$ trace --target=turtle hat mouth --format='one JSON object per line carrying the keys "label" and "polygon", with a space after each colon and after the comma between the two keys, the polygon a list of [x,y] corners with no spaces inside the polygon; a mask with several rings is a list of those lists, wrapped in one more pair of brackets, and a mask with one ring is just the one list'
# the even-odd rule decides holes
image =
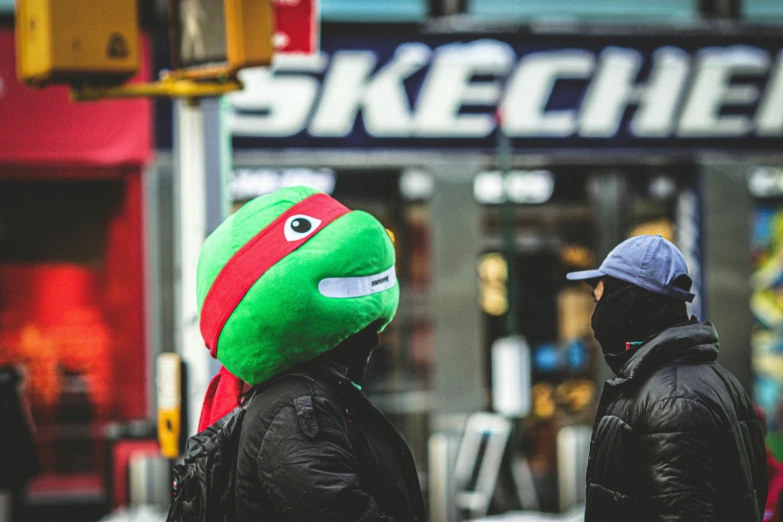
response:
{"label": "turtle hat mouth", "polygon": [[394,287],[397,282],[396,270],[394,266],[379,273],[364,276],[331,278],[327,278],[323,279],[319,282],[318,289],[323,296],[331,298],[353,298],[366,296],[378,293]]}

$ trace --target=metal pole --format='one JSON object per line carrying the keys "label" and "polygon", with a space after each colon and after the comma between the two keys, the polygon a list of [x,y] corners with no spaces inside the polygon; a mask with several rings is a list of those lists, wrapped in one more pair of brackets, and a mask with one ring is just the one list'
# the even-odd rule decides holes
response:
{"label": "metal pole", "polygon": [[748,304],[751,298],[751,271],[749,245],[751,244],[749,220],[753,212],[754,203],[747,188],[746,175],[751,164],[740,161],[734,162],[715,159],[706,161],[703,168],[705,218],[704,222],[705,240],[704,263],[705,289],[709,316],[705,318],[716,325],[720,339],[720,363],[734,374],[746,390],[752,391],[754,374],[750,361],[752,355],[750,341],[754,325],[754,317]]}
{"label": "metal pole", "polygon": [[[231,136],[228,131],[226,114],[228,109],[228,100],[224,97],[218,98],[204,98],[201,103],[204,120],[204,154],[205,176],[205,237],[212,233],[225,219],[229,214],[231,202],[231,195],[228,189],[232,160]],[[209,358],[210,368],[210,373],[214,374],[219,370],[220,364],[215,359]]]}
{"label": "metal pole", "polygon": [[[598,262],[602,261],[614,247],[626,238],[626,230],[630,222],[629,217],[631,205],[627,198],[629,193],[627,180],[620,172],[604,172],[596,175],[591,179],[590,192],[591,205],[596,219],[595,223],[597,240],[596,251]],[[599,386],[605,381],[615,376],[606,363],[600,362],[597,378]]]}
{"label": "metal pole", "polygon": [[434,376],[436,403],[434,410],[439,416],[462,415],[484,409],[486,404],[486,383],[484,378],[485,352],[482,347],[483,326],[478,300],[478,285],[465,283],[477,280],[476,262],[482,249],[481,207],[476,203],[473,193],[473,178],[481,167],[480,163],[444,163],[433,165],[435,185],[432,201],[433,279],[434,310],[436,319]]}
{"label": "metal pole", "polygon": [[[506,336],[513,336],[518,334],[517,311],[518,292],[515,279],[516,264],[515,227],[513,209],[513,204],[506,193],[505,201],[501,203],[500,214],[500,229],[504,254],[507,266],[507,289],[508,309],[506,315]],[[506,191],[511,164],[511,144],[509,136],[504,132],[502,124],[499,124],[497,134],[498,146],[498,158],[503,179],[504,191]]]}
{"label": "metal pole", "polygon": [[200,106],[181,100],[175,103],[174,141],[175,157],[174,182],[175,214],[175,337],[175,346],[187,367],[187,386],[184,404],[188,425],[183,427],[188,435],[196,433],[198,420],[196,409],[201,402],[210,379],[209,357],[199,333],[196,288],[196,271],[198,256],[205,237],[205,200],[204,117]]}
{"label": "metal pole", "polygon": [[698,7],[703,17],[709,19],[724,19],[737,20],[741,18],[742,14],[742,0],[698,0]]}
{"label": "metal pole", "polygon": [[453,15],[465,13],[466,9],[466,0],[429,0],[429,12],[430,16],[435,17]]}
{"label": "metal pole", "polygon": [[199,330],[196,288],[196,274],[198,257],[206,236],[224,219],[228,209],[227,193],[225,189],[230,161],[230,142],[225,131],[224,104],[218,97],[195,103],[188,101],[177,101],[175,105],[175,125],[174,140],[175,158],[174,181],[175,216],[175,345],[187,368],[187,386],[185,402],[188,435],[196,433],[201,404],[209,382],[219,366],[209,356]]}
{"label": "metal pole", "polygon": [[155,393],[155,366],[158,354],[162,351],[162,315],[163,317],[161,268],[162,262],[160,232],[161,223],[163,222],[160,207],[158,166],[153,166],[145,169],[143,176],[144,189],[143,194],[144,201],[143,230],[145,258],[145,265],[144,269],[147,283],[145,287],[146,312],[145,317],[147,346],[149,347],[147,365],[147,402],[148,412],[153,419],[157,408],[157,397]]}
{"label": "metal pole", "polygon": [[440,431],[431,435],[428,443],[429,497],[429,518],[431,522],[456,522],[459,518],[455,498],[454,469],[459,442],[460,432]]}
{"label": "metal pole", "polygon": [[205,229],[207,236],[218,227],[228,215],[231,202],[231,195],[227,189],[231,165],[231,136],[227,129],[225,113],[228,107],[226,98],[206,98],[201,101],[204,120],[204,146],[206,205]]}

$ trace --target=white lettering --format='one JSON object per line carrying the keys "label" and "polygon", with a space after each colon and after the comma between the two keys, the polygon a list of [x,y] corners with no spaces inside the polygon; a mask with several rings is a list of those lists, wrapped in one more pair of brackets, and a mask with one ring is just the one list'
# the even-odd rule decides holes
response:
{"label": "white lettering", "polygon": [[240,71],[239,76],[245,85],[244,90],[230,94],[229,99],[233,110],[229,113],[228,125],[235,136],[257,136],[284,137],[296,135],[305,129],[309,115],[318,93],[319,83],[317,79],[306,74],[289,75],[279,74],[293,69],[299,72],[320,72],[326,67],[326,61],[321,59],[305,62],[294,60],[277,60],[275,71],[268,68],[253,68]]}
{"label": "white lettering", "polygon": [[358,112],[361,106],[365,86],[376,64],[375,54],[369,51],[342,51],[335,54],[325,80],[317,112],[309,127],[310,134],[317,136],[335,136],[342,137],[348,135],[353,129]]}
{"label": "white lettering", "polygon": [[637,112],[631,122],[631,131],[639,137],[666,137],[673,132],[676,112],[689,70],[689,57],[684,51],[674,48],[662,48],[655,52],[652,70],[646,84],[638,86],[635,82],[644,61],[643,56],[638,51],[611,47],[603,51],[600,56],[597,73],[586,94],[580,117],[579,135],[583,137],[610,137],[616,135],[620,127],[627,105],[638,104]]}
{"label": "white lettering", "polygon": [[761,136],[779,136],[783,135],[783,52],[779,52],[772,75],[768,83],[757,113],[756,122],[757,134]]}
{"label": "white lettering", "polygon": [[537,52],[524,58],[518,65],[509,82],[508,88],[501,105],[504,129],[512,136],[568,137],[576,131],[576,120],[575,111],[571,109],[551,110],[547,111],[546,107],[556,82],[560,79],[587,79],[593,70],[595,59],[591,53],[579,50]]}
{"label": "white lettering", "polygon": [[508,44],[490,40],[462,44],[452,44],[438,48],[416,105],[416,135],[431,137],[486,137],[494,130],[495,120],[491,114],[460,114],[460,110],[464,104],[483,105],[496,105],[500,97],[501,89],[497,81],[477,83],[472,81],[474,75],[486,75],[497,76],[506,74],[514,62],[515,54]]}
{"label": "white lettering", "polygon": [[709,48],[701,51],[697,59],[695,79],[692,86],[679,122],[677,134],[684,137],[707,137],[740,136],[747,134],[753,129],[753,123],[749,117],[742,115],[721,115],[721,109],[726,105],[747,105],[757,101],[759,94],[757,88],[751,85],[731,85],[734,75],[762,74],[769,68],[769,57],[767,52],[757,48],[739,46],[726,48]]}
{"label": "white lettering", "polygon": [[365,128],[370,135],[380,137],[402,137],[410,135],[413,130],[413,120],[403,81],[426,65],[431,55],[431,50],[422,44],[406,44],[399,46],[393,59],[372,76],[376,61],[374,53],[363,51],[344,51],[336,53],[324,84],[321,101],[309,127],[311,135],[321,137],[345,137],[352,131],[359,111],[361,109]]}
{"label": "white lettering", "polygon": [[[466,43],[450,43],[433,50],[421,43],[401,44],[392,58],[381,64],[374,50],[336,51],[330,63],[326,54],[305,59],[289,56],[277,59],[274,68],[252,68],[239,72],[246,89],[228,96],[232,107],[227,124],[234,136],[292,137],[306,131],[313,137],[339,138],[352,134],[360,118],[369,137],[486,138],[496,128],[492,109],[498,104],[505,131],[512,137],[564,138],[576,135],[583,138],[608,138],[626,133],[639,138],[693,137],[700,138],[738,137],[754,133],[762,137],[783,137],[783,50],[775,58],[773,67],[768,50],[746,46],[704,48],[694,57],[677,47],[662,47],[654,51],[649,65],[644,54],[634,49],[606,47],[598,57],[584,49],[565,49],[527,54],[515,65],[515,51],[509,44],[495,40],[479,40]],[[573,92],[570,106],[560,91],[564,81],[577,81],[584,86],[593,74],[580,106]],[[424,77],[418,97],[407,80],[416,73]],[[629,110],[633,110],[627,130],[621,128]],[[648,78],[639,81],[640,72],[649,66]],[[766,78],[764,90],[756,86]],[[508,74],[505,93],[503,79]]]}

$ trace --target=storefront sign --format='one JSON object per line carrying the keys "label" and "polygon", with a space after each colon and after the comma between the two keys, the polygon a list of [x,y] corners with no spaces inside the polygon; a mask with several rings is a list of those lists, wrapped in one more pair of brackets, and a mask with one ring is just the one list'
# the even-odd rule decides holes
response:
{"label": "storefront sign", "polygon": [[501,171],[493,170],[478,173],[474,180],[474,196],[477,202],[484,204],[499,204],[509,200],[515,203],[524,204],[540,204],[549,201],[555,190],[555,176],[547,170],[512,170],[506,173]]}
{"label": "storefront sign", "polygon": [[233,170],[230,185],[232,201],[246,201],[256,197],[268,194],[280,188],[296,186],[306,186],[328,194],[333,192],[336,182],[336,175],[333,169],[327,168],[312,169],[308,168],[241,168]]}
{"label": "storefront sign", "polygon": [[231,126],[237,147],[323,147],[494,148],[498,120],[517,149],[578,148],[771,148],[783,145],[783,44],[761,39],[751,44],[734,41],[701,41],[697,38],[658,39],[608,38],[524,38],[412,37],[408,42],[367,33],[365,37],[324,35],[322,56],[307,61],[281,60],[275,70],[244,70],[245,91],[232,95]]}
{"label": "storefront sign", "polygon": [[747,174],[747,181],[748,189],[751,195],[756,198],[778,198],[783,196],[783,167],[779,166],[761,165],[750,167]]}
{"label": "storefront sign", "polygon": [[275,0],[276,29],[274,38],[277,53],[295,54],[312,54],[318,52],[319,29],[318,0]]}
{"label": "storefront sign", "polygon": [[[52,87],[41,90],[34,90],[20,83],[16,77],[14,33],[10,29],[0,31],[0,126],[0,164],[27,166],[94,166],[143,165],[150,159],[152,151],[152,103],[148,100],[113,100],[85,103],[71,103],[67,87]],[[136,80],[148,80],[150,76],[149,53],[144,51],[141,71]],[[147,42],[143,40],[143,48],[147,49]]]}

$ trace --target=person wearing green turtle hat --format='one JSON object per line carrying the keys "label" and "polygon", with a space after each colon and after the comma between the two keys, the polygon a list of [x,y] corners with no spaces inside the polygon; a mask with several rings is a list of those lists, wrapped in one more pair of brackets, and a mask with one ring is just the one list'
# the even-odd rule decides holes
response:
{"label": "person wearing green turtle hat", "polygon": [[209,351],[224,366],[209,386],[199,425],[203,430],[234,408],[243,397],[247,404],[239,442],[234,496],[238,521],[424,521],[426,514],[415,465],[407,444],[382,414],[365,397],[359,384],[378,336],[395,315],[399,300],[393,241],[380,222],[368,213],[349,209],[327,195],[306,187],[285,188],[249,202],[224,222],[206,239],[198,262],[198,293],[201,331]]}

